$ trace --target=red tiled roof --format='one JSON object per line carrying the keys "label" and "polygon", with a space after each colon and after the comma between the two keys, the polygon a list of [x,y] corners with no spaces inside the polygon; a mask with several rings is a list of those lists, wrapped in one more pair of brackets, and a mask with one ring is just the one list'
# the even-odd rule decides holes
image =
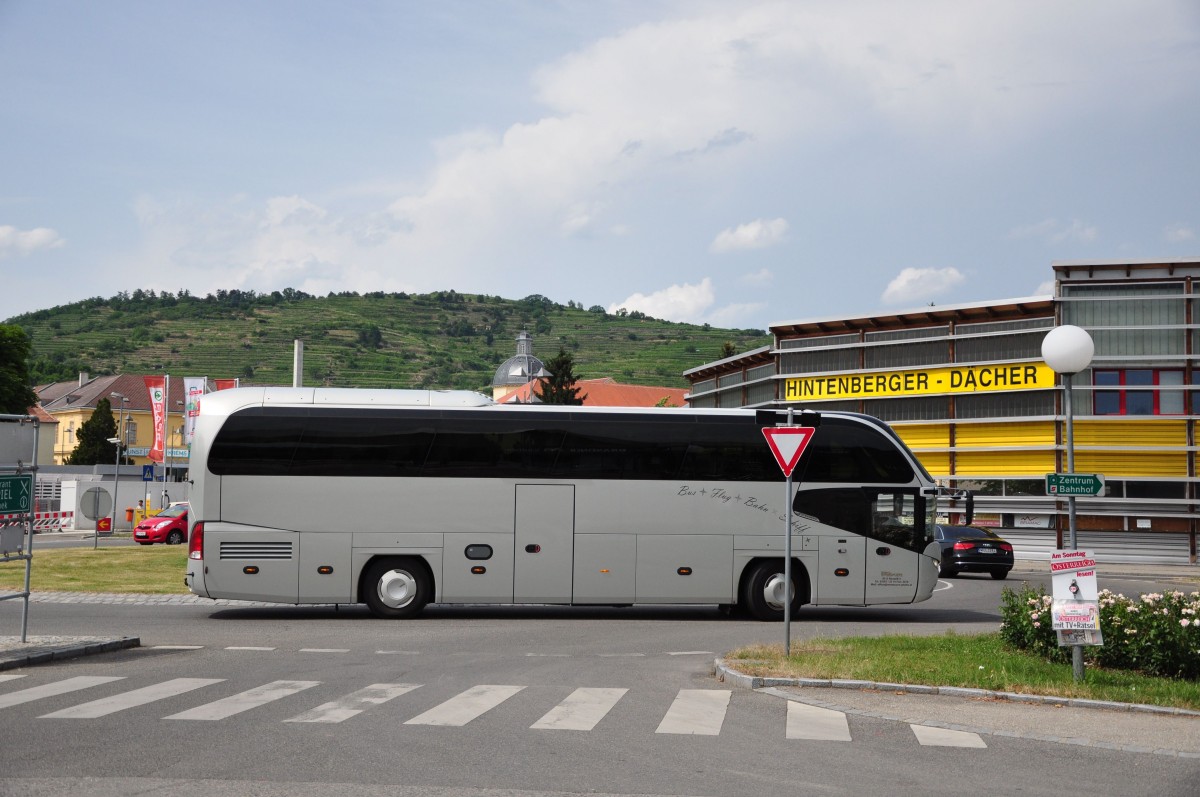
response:
{"label": "red tiled roof", "polygon": [[[577,380],[576,386],[585,406],[640,407],[656,407],[665,399],[665,406],[684,407],[688,406],[685,399],[688,389],[663,387],[620,384],[609,378]],[[501,403],[531,403],[537,383],[531,382],[518,388],[504,398]]]}

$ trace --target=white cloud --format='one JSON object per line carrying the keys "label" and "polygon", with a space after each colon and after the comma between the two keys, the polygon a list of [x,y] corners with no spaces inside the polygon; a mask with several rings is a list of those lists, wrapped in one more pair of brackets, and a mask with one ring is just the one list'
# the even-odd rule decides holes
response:
{"label": "white cloud", "polygon": [[1175,243],[1189,241],[1195,239],[1195,233],[1192,228],[1182,223],[1177,223],[1167,227],[1164,233],[1166,240]]}
{"label": "white cloud", "polygon": [[710,245],[710,251],[717,253],[751,249],[760,249],[772,246],[782,241],[788,228],[787,220],[780,218],[774,219],[759,219],[739,225],[735,228],[729,228],[719,233]]}
{"label": "white cloud", "polygon": [[765,303],[749,303],[731,304],[714,308],[716,297],[711,278],[704,277],[698,285],[687,284],[673,285],[651,294],[634,293],[623,301],[610,305],[607,312],[614,313],[622,309],[629,311],[639,311],[649,316],[672,321],[698,324],[707,323],[719,327],[739,328],[759,322],[758,317],[766,307]]}
{"label": "white cloud", "polygon": [[774,278],[773,272],[766,268],[759,269],[759,271],[742,275],[741,282],[754,286],[765,286],[773,282]]}
{"label": "white cloud", "polygon": [[1075,219],[1070,222],[1060,222],[1056,217],[1041,221],[1016,227],[1010,230],[1007,236],[1011,239],[1042,239],[1051,243],[1076,242],[1092,242],[1098,237],[1098,228],[1094,225]]}
{"label": "white cloud", "polygon": [[20,230],[13,226],[5,225],[0,227],[0,259],[13,255],[22,256],[28,255],[36,251],[61,247],[66,243],[54,229],[40,227],[28,230]]}
{"label": "white cloud", "polygon": [[905,303],[925,302],[965,282],[965,277],[957,269],[950,267],[941,269],[925,268],[926,269],[906,268],[889,283],[881,298],[884,303],[891,305]]}
{"label": "white cloud", "polygon": [[634,293],[623,301],[609,306],[608,312],[613,313],[622,308],[629,311],[640,311],[651,317],[680,322],[698,323],[716,300],[711,279],[705,276],[698,285],[685,284],[681,285],[673,285],[651,294]]}

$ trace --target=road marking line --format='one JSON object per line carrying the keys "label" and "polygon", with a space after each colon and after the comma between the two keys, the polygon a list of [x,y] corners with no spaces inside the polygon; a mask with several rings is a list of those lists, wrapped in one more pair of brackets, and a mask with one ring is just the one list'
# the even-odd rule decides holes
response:
{"label": "road marking line", "polygon": [[201,649],[205,646],[199,645],[154,645],[149,649],[162,650],[196,650]]}
{"label": "road marking line", "polygon": [[267,651],[267,652],[276,650],[276,647],[256,646],[229,646],[224,648],[225,650],[232,651]]}
{"label": "road marking line", "polygon": [[719,735],[731,696],[731,690],[681,689],[657,729],[655,733],[672,734],[705,735]]}
{"label": "road marking line", "polygon": [[418,688],[421,685],[378,683],[358,690],[337,700],[325,703],[301,714],[283,721],[302,723],[338,723],[355,716],[371,706],[382,704],[398,696]]}
{"label": "road marking line", "polygon": [[182,712],[165,717],[165,719],[200,720],[220,720],[283,698],[318,685],[320,681],[301,681],[279,680]]}
{"label": "road marking line", "polygon": [[846,715],[842,712],[788,700],[785,738],[791,739],[831,741],[851,741],[851,736]]}
{"label": "road marking line", "polygon": [[347,653],[351,651],[347,649],[311,648],[303,648],[298,651],[304,653]]}
{"label": "road marking line", "polygon": [[699,655],[713,655],[713,651],[702,651],[698,650],[696,651],[685,651],[667,652],[667,655],[672,656]]}
{"label": "road marking line", "polygon": [[554,657],[569,658],[572,654],[562,653],[540,653],[528,652],[524,655],[527,657]]}
{"label": "road marking line", "polygon": [[378,650],[374,652],[378,655],[419,655],[420,651],[392,650]]}
{"label": "road marking line", "polygon": [[624,688],[578,688],[561,703],[532,725],[531,729],[568,730],[577,730],[590,731],[609,712],[628,690]]}
{"label": "road marking line", "polygon": [[488,685],[477,685],[431,709],[405,722],[404,724],[450,726],[462,726],[495,707],[525,688],[524,686]]}
{"label": "road marking line", "polygon": [[27,676],[22,674],[0,674],[0,682],[18,679]]}
{"label": "road marking line", "polygon": [[78,676],[56,682],[26,689],[0,696],[0,708],[22,704],[46,697],[56,696],[102,684],[122,680],[124,677],[96,676]]}
{"label": "road marking line", "polygon": [[181,694],[210,685],[222,682],[225,679],[176,678],[121,694],[83,704],[41,716],[44,718],[97,718]]}
{"label": "road marking line", "polygon": [[602,653],[597,655],[602,658],[607,657],[645,657],[646,654],[642,653]]}
{"label": "road marking line", "polygon": [[967,748],[986,748],[987,746],[979,735],[971,732],[953,730],[914,724],[910,726],[921,745],[928,746],[960,747]]}

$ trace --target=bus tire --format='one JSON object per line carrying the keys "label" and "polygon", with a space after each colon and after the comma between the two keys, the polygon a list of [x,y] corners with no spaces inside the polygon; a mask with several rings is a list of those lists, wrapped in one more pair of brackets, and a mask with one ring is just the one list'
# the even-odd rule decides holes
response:
{"label": "bus tire", "polygon": [[363,572],[361,587],[362,597],[374,616],[387,619],[403,619],[412,617],[419,613],[429,601],[432,590],[432,578],[428,570],[420,560],[409,558],[383,558],[374,560]]}
{"label": "bus tire", "polygon": [[[742,584],[741,603],[753,618],[762,621],[782,621],[784,617],[784,608],[782,600],[775,600],[770,596],[781,595],[780,590],[784,576],[784,561],[772,559],[760,561],[747,572]],[[793,561],[792,574],[791,618],[795,619],[799,609],[806,599],[807,586],[803,566]]]}

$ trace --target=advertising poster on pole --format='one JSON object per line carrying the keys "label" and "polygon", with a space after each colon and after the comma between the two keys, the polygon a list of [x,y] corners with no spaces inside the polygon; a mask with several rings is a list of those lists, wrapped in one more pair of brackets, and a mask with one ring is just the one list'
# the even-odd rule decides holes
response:
{"label": "advertising poster on pole", "polygon": [[1058,631],[1059,646],[1080,645],[1102,645],[1099,611],[1099,591],[1096,573],[1096,563],[1091,552],[1076,550],[1057,550],[1051,553],[1052,599],[1052,627]]}
{"label": "advertising poster on pole", "polygon": [[184,379],[185,391],[185,438],[188,445],[192,443],[194,437],[196,420],[199,414],[200,400],[204,393],[207,381],[207,377],[194,377]]}
{"label": "advertising poster on pole", "polygon": [[166,393],[166,378],[162,376],[145,376],[144,381],[149,393],[154,426],[153,443],[147,457],[155,462],[163,462],[166,438],[165,431]]}

